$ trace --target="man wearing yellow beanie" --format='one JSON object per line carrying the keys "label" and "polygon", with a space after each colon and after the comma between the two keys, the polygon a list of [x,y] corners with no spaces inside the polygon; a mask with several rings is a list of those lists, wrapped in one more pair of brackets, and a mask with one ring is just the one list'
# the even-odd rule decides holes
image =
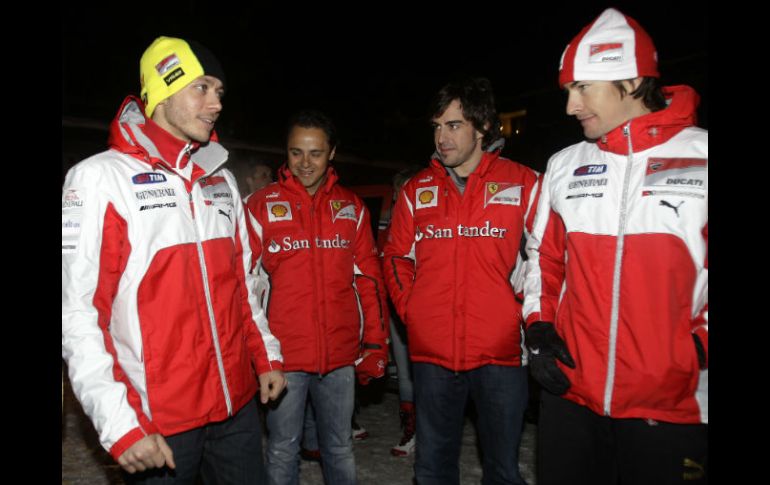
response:
{"label": "man wearing yellow beanie", "polygon": [[221,112],[225,78],[217,59],[199,43],[161,36],[148,47],[140,61],[141,98],[128,96],[111,125],[108,150],[78,163],[67,173],[62,197],[62,350],[74,392],[99,433],[100,441],[124,469],[129,483],[194,482],[199,473],[204,483],[261,483],[264,477],[259,418],[254,398],[258,388],[262,404],[277,398],[285,386],[279,342],[270,332],[263,309],[253,293],[252,256],[245,214],[234,176],[224,167],[228,153],[218,142],[213,128]]}

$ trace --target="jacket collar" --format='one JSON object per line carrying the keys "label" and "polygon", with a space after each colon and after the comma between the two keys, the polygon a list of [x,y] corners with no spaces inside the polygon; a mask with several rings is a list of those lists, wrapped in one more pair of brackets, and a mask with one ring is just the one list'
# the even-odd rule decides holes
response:
{"label": "jacket collar", "polygon": [[[476,168],[471,174],[471,176],[475,174],[479,177],[484,177],[494,163],[500,156],[502,146],[497,144],[497,142],[491,145],[488,150],[483,153],[481,160]],[[430,164],[433,169],[449,177],[448,168],[443,165],[435,152],[433,158],[430,163]]]}
{"label": "jacket collar", "polygon": [[[311,198],[314,197],[309,194],[304,186],[291,172],[286,163],[283,164],[278,172],[278,181],[280,186],[287,191],[299,194],[303,194]],[[319,187],[316,193],[320,192],[329,193],[338,180],[338,176],[331,164],[327,168],[324,181]]]}
{"label": "jacket collar", "polygon": [[122,104],[111,124],[108,144],[111,148],[144,161],[156,169],[160,166],[175,168],[178,162],[186,163],[188,157],[200,170],[193,170],[194,179],[210,174],[227,161],[228,151],[218,143],[218,139],[214,131],[209,142],[204,144],[194,143],[189,144],[175,138],[150,119],[146,118],[143,104],[136,96],[128,96]]}
{"label": "jacket collar", "polygon": [[697,93],[689,86],[680,85],[662,88],[668,104],[668,106],[662,110],[646,114],[633,119],[615,128],[595,142],[599,149],[621,155],[627,155],[629,151],[629,144],[623,130],[628,129],[631,139],[633,152],[639,152],[666,142],[682,130],[696,123],[696,109],[700,99]]}

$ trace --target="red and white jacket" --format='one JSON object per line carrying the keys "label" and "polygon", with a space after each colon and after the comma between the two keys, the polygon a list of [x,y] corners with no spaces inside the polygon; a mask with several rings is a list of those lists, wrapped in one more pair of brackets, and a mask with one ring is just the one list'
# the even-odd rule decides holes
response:
{"label": "red and white jacket", "polygon": [[271,330],[281,342],[285,370],[325,374],[343,366],[353,365],[362,352],[362,344],[374,344],[387,353],[388,319],[385,290],[371,228],[369,213],[361,199],[351,191],[337,184],[338,177],[332,167],[328,167],[325,180],[312,197],[285,165],[279,170],[278,180],[249,196],[246,201],[251,223],[257,235],[258,247],[254,248],[259,285],[257,291],[267,312]]}
{"label": "red and white jacket", "polygon": [[[259,373],[281,368],[280,344],[271,333],[255,294],[249,293],[251,256],[245,214],[233,174],[220,167],[227,160],[227,151],[214,140],[203,146],[186,145],[146,118],[140,100],[128,97],[111,126],[110,149],[78,163],[67,173],[62,198],[62,355],[67,362],[73,390],[99,434],[102,445],[116,458],[142,437],[157,432],[167,436],[230,417],[253,398],[258,386],[254,368]],[[185,166],[191,173],[188,181],[174,170]]]}
{"label": "red and white jacket", "polygon": [[555,154],[548,163],[528,251],[524,312],[528,325],[537,320],[553,322],[574,358],[575,370],[558,363],[572,384],[565,397],[599,414],[619,418],[644,418],[676,423],[708,422],[708,370],[700,371],[691,332],[697,334],[708,351],[708,276],[708,131],[693,127],[698,96],[690,87],[677,86],[664,89],[671,104],[665,109],[636,118],[612,131],[596,143],[582,142]]}
{"label": "red and white jacket", "polygon": [[412,361],[431,363],[456,371],[470,370],[488,364],[518,366],[523,364],[521,303],[515,297],[522,283],[524,264],[520,251],[526,221],[531,224],[539,175],[533,170],[499,156],[499,151],[485,152],[476,170],[467,178],[464,194],[460,193],[450,175],[437,158],[405,184],[394,207],[388,239],[385,245],[383,263],[386,283],[395,307],[407,327],[410,355]]}

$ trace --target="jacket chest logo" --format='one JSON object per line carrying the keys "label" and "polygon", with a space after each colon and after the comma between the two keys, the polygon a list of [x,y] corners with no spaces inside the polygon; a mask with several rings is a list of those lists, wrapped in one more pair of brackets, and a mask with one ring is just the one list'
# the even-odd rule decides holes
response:
{"label": "jacket chest logo", "polygon": [[204,203],[209,206],[213,204],[224,204],[229,206],[233,206],[233,195],[225,177],[221,176],[212,176],[201,179],[199,182],[204,199]]}
{"label": "jacket chest logo", "polygon": [[[659,195],[686,195],[703,199],[707,184],[707,160],[702,158],[649,158],[647,162],[642,196]],[[682,189],[686,189],[687,193],[683,193]]]}
{"label": "jacket chest logo", "polygon": [[267,202],[267,208],[268,218],[269,222],[273,222],[288,221],[292,220],[291,206],[289,202],[283,201],[277,201],[275,202]]}
{"label": "jacket chest logo", "polygon": [[484,207],[493,204],[510,205],[517,206],[521,205],[522,185],[505,182],[488,182],[485,184],[484,199]]}
{"label": "jacket chest logo", "polygon": [[420,209],[432,207],[437,207],[438,203],[438,186],[432,186],[430,187],[425,187],[417,188],[415,194],[416,205],[415,209]]}
{"label": "jacket chest logo", "polygon": [[346,219],[354,221],[357,221],[354,201],[346,200],[330,200],[331,215],[331,219],[333,223],[340,219]]}

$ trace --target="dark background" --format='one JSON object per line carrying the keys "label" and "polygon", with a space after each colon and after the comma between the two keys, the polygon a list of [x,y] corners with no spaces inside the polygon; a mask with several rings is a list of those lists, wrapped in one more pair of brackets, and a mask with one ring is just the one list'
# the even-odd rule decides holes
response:
{"label": "dark background", "polygon": [[344,184],[386,183],[394,171],[407,163],[425,164],[434,150],[427,112],[433,93],[454,76],[481,75],[491,79],[500,113],[526,109],[526,116],[513,121],[520,134],[508,137],[503,154],[542,171],[550,155],[583,137],[578,123],[564,113],[566,97],[557,84],[558,63],[565,45],[606,7],[612,5],[639,21],[656,42],[664,84],[691,84],[700,94],[699,125],[708,128],[708,14],[702,2],[619,1],[613,2],[525,2],[407,3],[358,2],[356,7],[331,7],[325,2],[313,8],[293,3],[258,3],[234,6],[221,2],[173,2],[174,8],[145,4],[92,7],[62,6],[62,94],[63,172],[68,165],[105,147],[106,127],[126,94],[139,94],[138,64],[142,52],[159,34],[199,40],[217,55],[225,70],[228,81],[223,113],[215,129],[236,158],[258,153],[275,164],[282,162],[285,124],[288,116],[298,109],[310,107],[324,110],[336,121],[340,134],[337,165]]}

